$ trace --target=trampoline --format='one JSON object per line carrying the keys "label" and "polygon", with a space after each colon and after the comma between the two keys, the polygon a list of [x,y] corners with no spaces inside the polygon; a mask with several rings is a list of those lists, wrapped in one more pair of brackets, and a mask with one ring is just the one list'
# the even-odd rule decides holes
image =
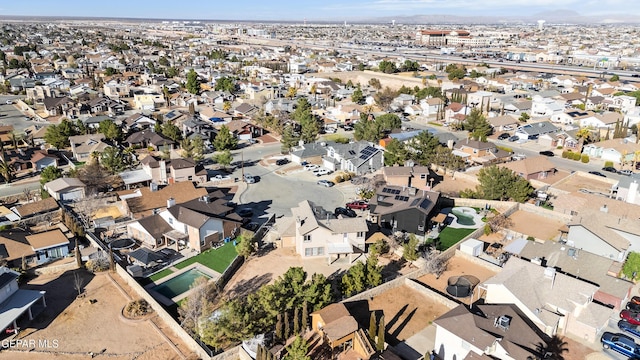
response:
{"label": "trampoline", "polygon": [[461,276],[453,276],[448,279],[448,285],[446,289],[447,293],[455,297],[462,298],[471,296],[474,287],[481,281],[474,276],[468,275],[463,275]]}

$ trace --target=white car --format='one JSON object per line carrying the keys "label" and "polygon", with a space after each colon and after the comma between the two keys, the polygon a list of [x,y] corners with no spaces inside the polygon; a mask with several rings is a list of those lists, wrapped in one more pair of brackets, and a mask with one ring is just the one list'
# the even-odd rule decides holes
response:
{"label": "white car", "polygon": [[328,134],[333,134],[337,132],[337,129],[336,129],[332,127],[329,127],[325,129],[325,132]]}
{"label": "white car", "polygon": [[315,164],[308,164],[304,166],[304,169],[308,171],[313,171],[319,168],[319,166]]}
{"label": "white car", "polygon": [[256,182],[256,180],[254,176],[248,174],[244,176],[244,179],[247,184],[252,184]]}
{"label": "white car", "polygon": [[214,179],[217,180],[222,181],[226,180],[230,180],[230,176],[228,175],[224,175],[218,174],[214,176]]}
{"label": "white car", "polygon": [[320,168],[316,170],[315,169],[314,174],[319,177],[320,176],[331,174],[332,171],[326,168]]}

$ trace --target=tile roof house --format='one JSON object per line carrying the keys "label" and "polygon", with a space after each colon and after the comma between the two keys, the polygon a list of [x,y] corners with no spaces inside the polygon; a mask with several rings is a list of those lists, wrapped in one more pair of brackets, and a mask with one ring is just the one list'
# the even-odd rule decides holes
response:
{"label": "tile roof house", "polygon": [[150,215],[154,213],[158,213],[166,208],[168,199],[174,199],[176,203],[180,203],[199,198],[208,194],[205,188],[196,188],[191,181],[173,183],[159,190],[153,190],[149,187],[137,189],[130,195],[123,199],[123,206],[126,210],[127,215],[139,218]]}
{"label": "tile roof house", "polygon": [[431,190],[430,177],[430,169],[426,166],[394,166],[392,167],[384,167],[382,171],[385,181],[388,185],[406,187],[413,187],[419,190]]}
{"label": "tile roof house", "polygon": [[376,189],[376,195],[369,201],[370,215],[371,221],[385,228],[395,231],[403,231],[421,236],[428,232],[431,228],[431,219],[435,213],[440,197],[440,193],[431,191],[421,190],[411,187],[388,185],[386,184]]}
{"label": "tile roof house", "polygon": [[8,264],[15,267],[21,267],[24,257],[24,262],[30,266],[34,266],[42,264],[67,256],[69,253],[69,248],[70,244],[69,240],[59,228],[41,233],[34,234],[20,230],[15,230],[0,232],[0,258],[7,261]]}
{"label": "tile roof house", "polygon": [[53,198],[60,201],[71,201],[85,198],[86,186],[82,181],[77,178],[68,177],[66,178],[59,178],[46,183],[43,187],[51,196]]}
{"label": "tile roof house", "polygon": [[41,214],[49,212],[59,210],[59,205],[53,197],[45,199],[13,207],[12,210],[22,219]]}
{"label": "tile roof house", "polygon": [[299,203],[297,207],[292,208],[292,216],[293,220],[286,229],[280,229],[282,237],[289,238],[288,246],[295,246],[295,250],[303,259],[325,257],[329,261],[338,257],[346,255],[353,260],[365,251],[365,240],[368,229],[366,219],[362,217],[348,218],[336,218],[332,213],[328,212],[309,201],[305,200]]}
{"label": "tile roof house", "polygon": [[74,158],[78,161],[83,162],[89,160],[92,153],[102,153],[106,148],[110,146],[104,142],[105,136],[101,132],[96,134],[78,135],[69,137],[69,139]]}
{"label": "tile roof house", "polygon": [[175,142],[169,139],[167,139],[156,133],[151,130],[143,130],[134,133],[128,136],[125,141],[126,142],[131,145],[135,145],[143,147],[152,147],[156,151],[168,150],[172,150]]}
{"label": "tile roof house", "polygon": [[553,174],[557,171],[555,165],[544,156],[535,156],[502,164],[498,166],[507,168],[513,171],[513,172],[527,180],[536,179],[544,179]]}
{"label": "tile roof house", "polygon": [[513,304],[506,304],[502,305],[479,305],[475,311],[469,309],[464,305],[459,305],[441,316],[434,321],[436,329],[434,350],[439,359],[447,360],[462,359],[518,359],[537,358],[539,348],[545,346],[549,338],[543,333]]}
{"label": "tile roof house", "polygon": [[559,131],[559,129],[549,121],[543,121],[535,123],[528,123],[517,128],[514,135],[519,137],[521,139],[529,139],[536,136],[540,136],[546,134],[550,134]]}
{"label": "tile roof house", "polygon": [[501,272],[479,285],[480,289],[485,291],[485,304],[515,304],[519,310],[546,334],[550,336],[570,334],[582,339],[594,342],[601,329],[605,327],[613,311],[609,308],[593,302],[593,298],[599,287],[589,282],[561,273],[552,267],[546,267],[515,257],[511,257],[504,266]]}
{"label": "tile roof house", "polygon": [[504,162],[510,160],[511,154],[504,150],[498,149],[494,143],[490,142],[485,142],[474,140],[468,138],[455,144],[453,154],[461,157],[471,162],[478,164],[488,164]]}
{"label": "tile roof house", "polygon": [[202,183],[208,180],[206,169],[201,165],[196,163],[191,159],[178,158],[176,159],[166,160],[149,155],[140,160],[142,170],[149,176],[142,179],[145,181],[149,178],[158,185],[164,185],[177,182],[190,181],[198,183]]}
{"label": "tile roof house", "polygon": [[621,163],[624,158],[624,163],[632,163],[635,153],[640,151],[640,144],[624,139],[616,138],[588,144],[583,147],[582,153],[588,155],[593,158],[598,158],[604,161],[611,161],[617,164]]}
{"label": "tile roof house", "polygon": [[332,351],[345,343],[350,342],[350,346],[355,352],[358,359],[369,359],[375,352],[368,338],[355,319],[349,312],[343,303],[334,303],[310,314],[311,320],[312,330],[320,334],[322,339],[327,342]]}

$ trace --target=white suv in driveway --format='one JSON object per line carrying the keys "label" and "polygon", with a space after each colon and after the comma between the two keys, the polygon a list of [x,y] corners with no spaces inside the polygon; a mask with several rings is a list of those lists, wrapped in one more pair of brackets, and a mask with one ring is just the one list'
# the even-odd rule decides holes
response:
{"label": "white suv in driveway", "polygon": [[331,173],[332,171],[326,168],[320,168],[316,170],[314,170],[314,174],[319,177],[320,176],[327,175]]}

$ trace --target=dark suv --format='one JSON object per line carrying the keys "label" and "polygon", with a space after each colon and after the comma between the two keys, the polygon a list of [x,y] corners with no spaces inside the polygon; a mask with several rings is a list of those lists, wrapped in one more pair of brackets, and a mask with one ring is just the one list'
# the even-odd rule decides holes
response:
{"label": "dark suv", "polygon": [[354,210],[346,208],[340,207],[336,208],[335,207],[334,213],[336,217],[340,215],[343,215],[344,217],[348,217],[352,218],[357,216],[356,212]]}

